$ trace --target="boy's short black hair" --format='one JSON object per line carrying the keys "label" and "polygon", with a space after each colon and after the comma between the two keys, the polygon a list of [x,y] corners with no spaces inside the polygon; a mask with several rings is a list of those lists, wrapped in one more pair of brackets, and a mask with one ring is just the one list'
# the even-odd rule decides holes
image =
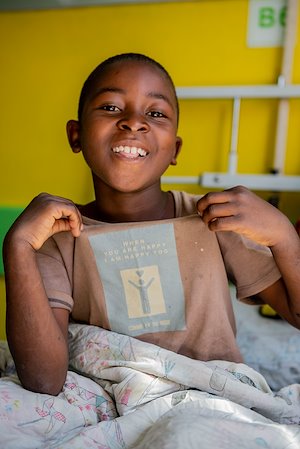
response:
{"label": "boy's short black hair", "polygon": [[81,92],[79,100],[78,111],[78,120],[80,121],[82,117],[83,108],[86,101],[91,92],[94,87],[95,82],[109,66],[113,64],[118,62],[129,61],[135,61],[140,62],[151,65],[161,70],[169,82],[173,90],[176,103],[177,122],[179,118],[179,109],[178,100],[175,87],[173,81],[171,77],[165,68],[159,63],[155,60],[143,54],[137,53],[123,53],[110,57],[102,62],[93,70],[84,83]]}

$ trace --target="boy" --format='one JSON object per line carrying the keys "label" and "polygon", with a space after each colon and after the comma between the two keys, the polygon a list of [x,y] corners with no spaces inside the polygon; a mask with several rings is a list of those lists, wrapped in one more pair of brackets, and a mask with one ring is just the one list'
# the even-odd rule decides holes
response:
{"label": "boy", "polygon": [[300,328],[300,241],[289,220],[279,211],[244,188],[238,187],[222,192],[209,193],[201,198],[178,192],[165,192],[161,190],[160,178],[169,165],[175,165],[181,146],[181,139],[177,136],[178,106],[174,85],[166,70],[154,60],[140,54],[121,54],[106,60],[93,71],[84,84],[79,102],[78,121],[72,120],[67,123],[68,140],[74,153],[82,152],[94,178],[95,201],[79,207],[67,199],[43,194],[34,199],[12,227],[5,240],[4,254],[7,294],[7,337],[21,382],[26,389],[57,395],[62,388],[68,367],[68,327],[69,317],[76,321],[102,326],[117,332],[125,333],[197,359],[224,359],[239,362],[241,357],[235,341],[235,327],[228,286],[228,277],[237,285],[237,297],[271,305],[279,314],[293,325]]}

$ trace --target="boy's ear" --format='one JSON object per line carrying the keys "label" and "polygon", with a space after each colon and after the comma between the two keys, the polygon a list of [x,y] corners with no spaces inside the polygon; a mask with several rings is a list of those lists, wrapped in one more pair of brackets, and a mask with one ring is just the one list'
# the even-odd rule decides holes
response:
{"label": "boy's ear", "polygon": [[66,128],[67,132],[68,140],[73,152],[78,154],[81,150],[80,137],[80,129],[79,122],[76,120],[71,120],[67,122]]}
{"label": "boy's ear", "polygon": [[182,145],[182,140],[178,135],[176,138],[175,152],[173,157],[171,161],[171,165],[177,165],[177,158],[180,152]]}

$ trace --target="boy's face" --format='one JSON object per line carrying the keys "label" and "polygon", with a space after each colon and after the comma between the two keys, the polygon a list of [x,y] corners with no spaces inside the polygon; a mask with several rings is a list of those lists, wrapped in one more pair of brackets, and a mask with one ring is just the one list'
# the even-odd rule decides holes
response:
{"label": "boy's face", "polygon": [[139,191],[158,183],[161,176],[170,164],[175,165],[177,156],[181,146],[181,139],[176,135],[177,129],[177,116],[176,101],[172,87],[166,76],[156,66],[134,61],[113,63],[95,83],[93,94],[86,99],[80,124],[74,121],[68,122],[68,132],[70,143],[74,152],[82,151],[85,159],[92,171],[96,185],[103,183],[113,189],[122,192],[130,192]]}

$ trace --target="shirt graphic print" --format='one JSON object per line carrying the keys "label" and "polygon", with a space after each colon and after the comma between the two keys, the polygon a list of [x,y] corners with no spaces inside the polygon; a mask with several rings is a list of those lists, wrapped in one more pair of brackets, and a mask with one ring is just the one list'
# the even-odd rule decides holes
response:
{"label": "shirt graphic print", "polygon": [[166,223],[164,224],[152,225],[89,236],[89,241],[95,258],[98,271],[103,286],[108,317],[111,330],[133,336],[146,333],[181,330],[185,330],[185,305],[183,289],[179,267],[173,224]]}

